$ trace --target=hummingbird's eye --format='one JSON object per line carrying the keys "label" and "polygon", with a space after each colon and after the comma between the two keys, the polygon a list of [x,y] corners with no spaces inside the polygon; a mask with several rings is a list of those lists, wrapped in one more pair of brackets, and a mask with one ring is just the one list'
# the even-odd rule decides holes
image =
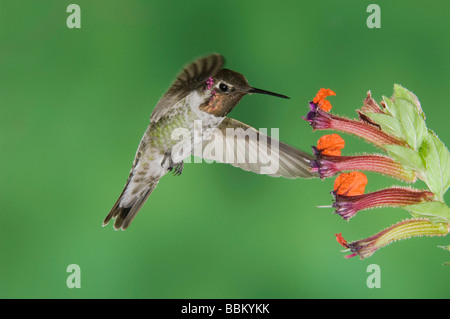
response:
{"label": "hummingbird's eye", "polygon": [[226,84],[222,83],[220,83],[219,86],[220,91],[223,92],[227,92],[229,88],[228,87]]}

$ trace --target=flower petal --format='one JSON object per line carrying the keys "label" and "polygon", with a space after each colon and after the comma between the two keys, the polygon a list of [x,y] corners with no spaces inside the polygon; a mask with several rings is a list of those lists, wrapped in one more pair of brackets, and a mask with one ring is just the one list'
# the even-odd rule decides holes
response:
{"label": "flower petal", "polygon": [[321,101],[325,100],[326,97],[331,96],[335,96],[336,94],[335,92],[330,89],[327,89],[321,88],[316,95],[316,96],[313,100],[313,102],[317,104],[318,103]]}
{"label": "flower petal", "polygon": [[342,236],[340,232],[339,234],[335,234],[337,242],[343,246],[344,248],[348,248],[347,242]]}
{"label": "flower petal", "polygon": [[317,149],[324,155],[336,156],[340,156],[341,155],[341,151],[344,147],[345,145],[345,141],[337,134],[331,134],[329,135],[325,135],[321,137],[318,141],[317,145]]}
{"label": "flower petal", "polygon": [[334,186],[334,190],[337,194],[341,195],[352,196],[364,194],[365,188],[368,182],[368,180],[365,174],[361,172],[352,172],[350,173],[343,173],[338,176],[335,181]]}
{"label": "flower petal", "polygon": [[320,108],[326,112],[329,112],[330,111],[332,107],[331,103],[327,100],[323,100],[325,101],[320,102],[318,106],[320,107],[318,108]]}
{"label": "flower petal", "polygon": [[331,96],[335,96],[336,94],[335,92],[329,89],[327,89],[321,88],[314,99],[313,98],[313,103],[315,104],[325,112],[329,112],[330,111],[332,107],[330,102],[326,100],[326,97]]}

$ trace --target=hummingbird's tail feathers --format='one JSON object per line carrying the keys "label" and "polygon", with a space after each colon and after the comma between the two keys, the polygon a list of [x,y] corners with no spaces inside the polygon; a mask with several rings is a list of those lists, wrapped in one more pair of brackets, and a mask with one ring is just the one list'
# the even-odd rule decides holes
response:
{"label": "hummingbird's tail feathers", "polygon": [[258,174],[262,174],[274,177],[283,177],[292,179],[299,178],[307,178],[318,177],[317,173],[311,172],[310,165],[313,156],[306,153],[296,148],[279,141],[262,133],[248,125],[230,118],[225,118],[219,126],[218,129],[209,140],[205,140],[203,144],[203,158],[229,164],[247,171],[251,171]]}
{"label": "hummingbird's tail feathers", "polygon": [[140,189],[130,189],[130,178],[122,193],[103,222],[103,226],[107,225],[111,219],[115,219],[114,224],[114,229],[116,230],[120,229],[125,230],[130,224],[150,195],[155,188],[158,183],[159,179],[152,180],[149,184],[147,184]]}

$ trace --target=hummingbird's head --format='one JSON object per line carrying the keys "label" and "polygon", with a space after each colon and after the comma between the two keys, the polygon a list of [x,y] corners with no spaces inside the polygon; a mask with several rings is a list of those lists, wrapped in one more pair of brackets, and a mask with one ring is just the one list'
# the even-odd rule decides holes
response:
{"label": "hummingbird's head", "polygon": [[221,69],[217,74],[209,78],[204,84],[202,91],[209,95],[205,102],[199,106],[200,110],[222,117],[227,115],[238,103],[244,95],[257,93],[270,95],[282,98],[288,98],[287,96],[251,87],[243,75],[237,72],[227,69]]}

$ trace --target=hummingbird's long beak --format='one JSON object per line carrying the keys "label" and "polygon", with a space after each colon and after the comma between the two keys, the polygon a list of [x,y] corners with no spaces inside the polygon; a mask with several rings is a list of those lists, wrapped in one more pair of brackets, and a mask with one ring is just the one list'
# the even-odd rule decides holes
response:
{"label": "hummingbird's long beak", "polygon": [[251,87],[248,91],[248,93],[252,94],[253,93],[263,94],[270,95],[286,99],[290,99],[290,98],[284,95],[283,95],[276,93],[264,90]]}

